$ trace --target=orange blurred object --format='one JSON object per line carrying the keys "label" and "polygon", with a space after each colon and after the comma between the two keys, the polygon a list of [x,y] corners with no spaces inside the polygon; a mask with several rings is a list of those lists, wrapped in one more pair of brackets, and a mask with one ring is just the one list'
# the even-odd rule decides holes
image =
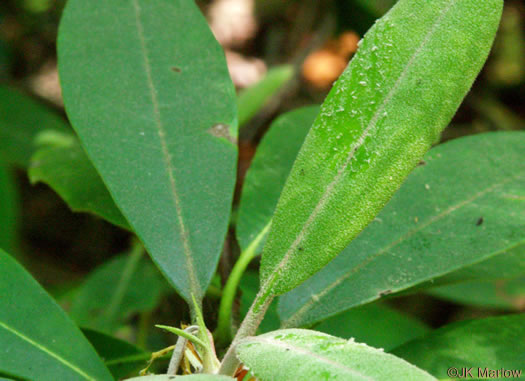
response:
{"label": "orange blurred object", "polygon": [[342,73],[346,67],[351,55],[357,50],[359,40],[359,36],[353,32],[346,32],[340,35],[338,39],[329,41],[320,49],[310,54],[306,59],[303,65],[302,72],[304,79],[311,84],[318,88],[323,89],[329,88],[333,83]]}

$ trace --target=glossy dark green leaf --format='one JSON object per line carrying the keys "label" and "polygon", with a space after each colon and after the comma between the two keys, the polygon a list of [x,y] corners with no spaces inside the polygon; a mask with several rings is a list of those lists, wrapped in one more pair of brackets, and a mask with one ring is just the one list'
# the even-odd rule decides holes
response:
{"label": "glossy dark green leaf", "polygon": [[429,331],[429,328],[417,319],[404,314],[382,304],[374,303],[349,310],[324,321],[320,325],[315,326],[315,330],[346,339],[354,338],[356,341],[361,342],[376,348],[382,348],[387,351],[415,338],[422,336]]}
{"label": "glossy dark green leaf", "polygon": [[279,380],[340,380],[344,381],[361,380],[415,380],[436,380],[430,375],[401,359],[382,351],[354,341],[338,338],[318,332],[305,330],[292,329],[275,331],[267,334],[243,340],[237,348],[237,353],[240,359],[260,381]]}
{"label": "glossy dark green leaf", "polygon": [[94,381],[113,380],[109,372],[86,339],[65,313],[43,289],[23,268],[4,252],[0,251],[0,373],[22,378],[41,381],[72,380],[89,380]]}
{"label": "glossy dark green leaf", "polygon": [[484,274],[481,262],[525,244],[525,162],[522,157],[525,150],[525,132],[500,132],[477,135],[454,140],[433,148],[424,159],[425,164],[418,167],[373,223],[328,266],[295,290],[281,298],[280,315],[287,325],[295,326],[315,322],[355,306],[375,300],[390,293],[403,290],[468,266],[476,265],[480,274]]}
{"label": "glossy dark green leaf", "polygon": [[261,277],[264,290],[278,295],[293,289],[323,267],[345,248],[376,215],[395,192],[449,122],[475,79],[487,57],[499,23],[503,0],[441,0],[429,2],[422,0],[401,0],[372,27],[363,40],[358,51],[329,94],[298,156],[279,201],[262,258]]}
{"label": "glossy dark green leaf", "polygon": [[151,354],[133,345],[121,340],[97,331],[89,329],[82,329],[83,333],[93,346],[115,379],[118,379],[135,374],[146,366],[147,362],[151,359]]}
{"label": "glossy dark green leaf", "polygon": [[16,251],[17,232],[18,208],[18,202],[12,177],[7,168],[0,163],[0,248],[12,253]]}
{"label": "glossy dark green leaf", "polygon": [[521,374],[525,374],[525,314],[519,314],[462,322],[449,325],[433,332],[423,338],[412,341],[394,350],[393,353],[426,370],[438,378],[451,378],[447,373],[447,368],[454,367],[458,369],[474,367],[473,378],[496,378],[501,379],[505,377],[479,377],[478,366],[484,373],[485,369],[495,370],[502,369],[521,371]]}
{"label": "glossy dark green leaf", "polygon": [[85,149],[126,219],[145,245],[153,259],[184,298],[192,304],[192,295],[198,299],[202,297],[214,272],[227,229],[235,180],[237,120],[235,91],[227,70],[223,52],[208,27],[206,21],[193,1],[181,0],[139,0],[105,1],[69,0],[63,14],[58,41],[59,71],[67,113]]}
{"label": "glossy dark green leaf", "polygon": [[0,158],[7,163],[13,164],[25,168],[29,163],[30,158],[34,151],[33,141],[36,135],[43,130],[48,129],[60,131],[67,131],[68,127],[65,121],[45,106],[18,91],[5,86],[0,85]]}
{"label": "glossy dark green leaf", "polygon": [[162,297],[169,289],[167,284],[154,265],[144,257],[134,257],[133,253],[116,257],[100,266],[91,273],[77,291],[70,307],[70,315],[79,325],[104,331],[111,332],[125,322],[131,315],[141,312],[150,311],[157,307]]}
{"label": "glossy dark green leaf", "polygon": [[256,239],[259,243],[256,253],[262,248],[276,206],[283,187],[299,150],[319,110],[319,106],[310,106],[289,112],[279,117],[272,125],[259,144],[255,155],[245,178],[243,186],[236,228],[237,238],[242,250],[246,250]]}
{"label": "glossy dark green leaf", "polygon": [[284,65],[270,69],[262,80],[250,87],[242,91],[238,96],[237,100],[239,125],[242,126],[258,113],[267,103],[294,75],[294,68],[290,65]]}
{"label": "glossy dark green leaf", "polygon": [[522,311],[525,307],[525,277],[521,277],[514,279],[503,279],[495,281],[473,281],[434,288],[427,291],[427,293],[433,296],[456,303],[471,306],[487,308],[494,308],[508,310],[515,310]]}
{"label": "glossy dark green leaf", "polygon": [[52,188],[63,198],[73,211],[93,213],[120,227],[130,229],[126,220],[115,204],[105,185],[77,140],[73,135],[57,134],[50,132],[45,132],[46,135],[53,135],[44,138],[49,141],[43,146],[39,148],[32,157],[28,173],[30,179],[33,184],[40,182],[46,183]]}

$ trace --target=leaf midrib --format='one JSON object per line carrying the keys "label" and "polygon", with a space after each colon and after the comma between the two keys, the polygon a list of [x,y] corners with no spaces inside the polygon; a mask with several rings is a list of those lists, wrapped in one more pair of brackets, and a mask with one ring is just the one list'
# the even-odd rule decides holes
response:
{"label": "leaf midrib", "polygon": [[506,179],[483,190],[466,199],[451,206],[441,213],[432,217],[424,223],[418,224],[416,228],[410,230],[404,234],[399,238],[385,247],[377,251],[372,255],[368,257],[349,271],[337,279],[318,293],[310,296],[310,300],[303,305],[299,310],[282,323],[282,327],[288,327],[294,325],[294,322],[299,321],[301,317],[315,305],[332,290],[348,279],[360,270],[381,256],[387,253],[392,249],[406,240],[434,223],[439,221],[459,209],[469,204],[479,198],[512,181],[525,177],[521,175],[511,176]]}
{"label": "leaf midrib", "polygon": [[45,346],[34,341],[20,332],[15,329],[11,327],[6,323],[0,320],[0,327],[15,335],[46,354],[51,357],[55,359],[64,365],[80,375],[85,379],[93,381],[97,381],[97,379],[90,376],[79,368],[65,359],[59,355],[53,352]]}
{"label": "leaf midrib", "polygon": [[407,63],[401,74],[394,84],[392,88],[378,108],[360,137],[352,147],[346,160],[343,165],[339,170],[331,183],[327,187],[313,211],[310,215],[299,233],[279,264],[271,277],[266,281],[264,286],[270,288],[278,277],[280,273],[287,265],[291,256],[302,241],[308,234],[308,229],[330,199],[334,190],[342,179],[345,172],[348,166],[351,162],[355,154],[363,145],[371,130],[375,128],[380,116],[390,101],[395,95],[401,83],[409,71],[412,65],[443,20],[451,8],[456,4],[458,0],[452,0],[447,8],[443,9],[440,15],[417,49]]}
{"label": "leaf midrib", "polygon": [[148,87],[152,103],[156,130],[161,143],[163,158],[168,174],[173,204],[174,204],[179,225],[179,234],[181,238],[190,282],[191,292],[195,297],[200,298],[201,294],[200,286],[196,276],[193,260],[192,251],[189,240],[189,236],[182,213],[181,201],[178,194],[176,180],[174,174],[174,167],[171,154],[169,152],[165,129],[161,119],[159,104],[155,87],[153,83],[152,73],[148,50],[144,34],[144,29],[140,18],[141,14],[140,6],[137,0],[132,0],[135,16],[136,26],[146,73]]}

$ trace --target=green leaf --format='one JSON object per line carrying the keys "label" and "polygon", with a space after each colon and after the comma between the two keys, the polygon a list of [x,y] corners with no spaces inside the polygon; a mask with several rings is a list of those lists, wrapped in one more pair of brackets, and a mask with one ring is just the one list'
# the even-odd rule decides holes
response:
{"label": "green leaf", "polygon": [[275,331],[267,334],[243,340],[237,348],[237,353],[240,359],[259,380],[342,380],[346,381],[357,380],[435,380],[429,374],[402,360],[380,350],[360,344],[313,331],[293,329]]}
{"label": "green leaf", "polygon": [[17,234],[18,206],[18,201],[16,193],[15,186],[11,177],[11,173],[0,162],[0,243],[0,248],[10,252],[16,252]]}
{"label": "green leaf", "polygon": [[488,377],[479,377],[478,367],[484,371],[486,368],[496,370],[503,368],[517,370],[525,373],[525,314],[519,314],[468,321],[449,325],[435,331],[423,338],[412,341],[394,350],[393,353],[422,368],[439,378],[451,378],[447,373],[447,368],[454,367],[458,369],[474,367],[473,377],[478,378],[490,378]]}
{"label": "green leaf", "polygon": [[525,243],[525,163],[523,159],[525,132],[500,132],[471,136],[451,141],[433,148],[424,159],[425,164],[418,167],[373,223],[328,266],[295,290],[281,298],[279,313],[286,326],[299,326],[315,322],[355,306],[375,300],[387,294],[403,290],[462,268],[476,264],[508,251]]}
{"label": "green leaf", "polygon": [[446,300],[461,304],[478,307],[522,311],[525,307],[525,277],[521,277],[516,279],[501,280],[495,281],[474,281],[434,288],[427,291],[428,294]]}
{"label": "green leaf", "polygon": [[77,291],[71,305],[70,312],[71,317],[81,326],[92,328],[107,332],[112,332],[122,324],[133,314],[150,311],[157,307],[162,297],[169,290],[168,286],[158,271],[148,259],[139,257],[135,253],[118,256],[100,266],[91,273]]}
{"label": "green leaf", "polygon": [[51,129],[59,131],[67,131],[68,127],[65,121],[45,106],[18,91],[8,87],[0,85],[0,158],[7,163],[16,165],[24,168],[28,166],[30,158],[34,151],[33,141],[36,135],[41,131],[45,129]]}
{"label": "green leaf", "polygon": [[236,229],[237,238],[242,250],[246,250],[254,240],[260,239],[257,252],[262,249],[268,228],[283,187],[299,150],[319,110],[319,106],[311,106],[294,110],[279,117],[272,125],[259,144],[254,158],[246,175],[242,190]]}
{"label": "green leaf", "polygon": [[180,380],[184,378],[188,381],[231,381],[235,379],[225,376],[218,375],[204,374],[195,374],[193,375],[180,376],[160,375],[154,375],[150,376],[138,377],[125,380],[128,381],[167,381]]}
{"label": "green leaf", "polygon": [[290,65],[284,65],[270,69],[262,80],[251,87],[244,90],[238,95],[237,101],[239,125],[242,127],[244,125],[264,107],[268,102],[294,75],[294,68]]}
{"label": "green leaf", "polygon": [[0,372],[11,376],[42,381],[71,380],[90,380],[95,381],[114,380],[89,343],[65,313],[43,289],[23,268],[4,252],[0,250]]}
{"label": "green leaf", "polygon": [[91,343],[110,371],[115,379],[120,379],[135,373],[144,368],[151,356],[151,354],[129,343],[97,331],[89,329],[83,329],[82,331],[85,336]]}
{"label": "green leaf", "polygon": [[[75,212],[88,212],[93,213],[120,227],[130,229],[126,220],[118,209],[105,185],[76,138],[70,134],[53,134],[52,139],[43,147],[39,148],[32,157],[28,173],[30,180],[33,184],[40,182],[46,183],[58,193]],[[42,133],[39,138],[43,137]]]}
{"label": "green leaf", "polygon": [[298,156],[279,201],[262,258],[261,279],[264,289],[270,293],[280,295],[296,287],[332,260],[375,216],[395,192],[451,119],[486,59],[498,25],[503,1],[499,0],[440,0],[431,2],[420,0],[400,0],[367,34],[352,61],[330,92]]}
{"label": "green leaf", "polygon": [[374,303],[356,308],[342,313],[324,321],[320,324],[315,326],[315,330],[339,337],[348,339],[353,338],[357,341],[378,348],[382,348],[387,351],[400,345],[408,341],[421,336],[428,332],[429,328],[417,319],[397,311],[383,304]]}
{"label": "green leaf", "polygon": [[210,31],[204,18],[193,1],[181,0],[162,0],[94,1],[70,0],[63,13],[58,40],[59,71],[67,113],[86,151],[126,219],[145,245],[153,259],[182,296],[191,304],[191,295],[201,299],[214,272],[227,229],[235,180],[237,149],[235,142],[237,133],[235,89],[230,79],[222,50]]}

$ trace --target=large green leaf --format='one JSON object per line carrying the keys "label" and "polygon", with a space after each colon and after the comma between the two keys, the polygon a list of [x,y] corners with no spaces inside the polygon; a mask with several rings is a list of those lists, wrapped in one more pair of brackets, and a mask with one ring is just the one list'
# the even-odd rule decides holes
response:
{"label": "large green leaf", "polygon": [[83,333],[93,346],[112,374],[115,379],[120,379],[135,373],[144,368],[151,357],[151,354],[133,345],[121,340],[97,331],[89,329],[83,329]]}
{"label": "large green leaf", "polygon": [[358,342],[362,342],[374,347],[389,350],[398,346],[408,341],[421,336],[428,332],[430,329],[417,319],[404,314],[382,304],[375,303],[356,308],[342,313],[324,321],[320,324],[315,326],[315,330],[339,337],[348,339],[353,338]]}
{"label": "large green leaf", "polygon": [[418,167],[373,223],[332,262],[324,269],[295,290],[281,298],[279,312],[286,326],[299,326],[321,320],[349,308],[375,300],[386,294],[406,289],[415,285],[507,252],[513,247],[525,244],[525,162],[522,157],[525,150],[525,132],[501,132],[472,136],[454,140],[434,148],[424,159],[425,164]]}
{"label": "large green leaf", "polygon": [[268,102],[294,75],[294,68],[290,65],[284,65],[270,69],[263,79],[251,87],[244,90],[238,95],[237,101],[239,117],[239,124],[241,127],[245,124],[261,110]]}
{"label": "large green leaf", "polygon": [[227,229],[235,179],[237,148],[235,143],[237,131],[235,92],[226,65],[223,53],[194,2],[185,0],[143,0],[95,1],[70,0],[63,13],[58,40],[59,71],[67,113],[84,147],[120,209],[155,261],[183,297],[190,302],[192,296],[201,299],[214,272]]}
{"label": "large green leaf", "polygon": [[265,293],[281,294],[293,289],[328,263],[373,219],[398,188],[451,119],[485,61],[496,32],[503,2],[499,0],[439,0],[430,2],[425,0],[400,0],[366,35],[357,53],[328,96],[298,156],[279,201],[262,258],[261,279]]}
{"label": "large green leaf", "polygon": [[53,112],[43,105],[16,90],[0,85],[0,158],[7,163],[13,164],[25,168],[29,163],[30,158],[34,151],[33,141],[36,135],[41,131],[45,129],[51,129],[61,131],[67,131],[68,127],[66,122]]}
{"label": "large green leaf", "polygon": [[473,367],[473,378],[506,378],[489,376],[482,377],[478,371],[508,369],[525,373],[525,314],[499,317],[489,318],[458,323],[449,325],[433,332],[426,337],[409,342],[393,351],[393,353],[422,368],[439,378],[452,378],[446,371],[451,367],[459,369]]}
{"label": "large green leaf", "polygon": [[342,380],[346,381],[357,380],[436,380],[428,374],[403,360],[379,350],[350,340],[345,340],[321,333],[313,331],[293,329],[294,330],[281,330],[243,340],[237,348],[237,353],[240,359],[260,381],[281,380]]}
{"label": "large green leaf", "polygon": [[274,122],[257,147],[257,152],[247,173],[243,186],[236,228],[237,237],[242,250],[246,250],[254,241],[258,241],[257,253],[262,247],[276,206],[284,184],[299,150],[319,110],[319,106],[310,106],[291,111],[281,116]]}
{"label": "large green leaf", "polygon": [[76,138],[70,134],[66,135],[46,132],[47,137],[39,134],[39,141],[41,137],[47,140],[46,144],[37,150],[31,159],[31,164],[27,173],[32,183],[42,182],[47,184],[57,192],[67,203],[73,211],[82,212],[91,212],[118,226],[129,229],[129,225],[115,204],[109,192]]}
{"label": "large green leaf", "polygon": [[18,201],[16,196],[15,187],[11,178],[11,174],[0,162],[0,248],[10,252],[15,252],[16,250],[17,233],[16,229],[18,217]]}
{"label": "large green leaf", "polygon": [[31,276],[23,268],[4,252],[0,251],[0,373],[22,378],[42,381],[71,380],[90,380],[95,381],[112,380],[111,375],[87,340],[64,312]]}
{"label": "large green leaf", "polygon": [[505,279],[494,281],[473,281],[433,288],[426,292],[431,295],[439,298],[457,303],[478,307],[503,309],[508,310],[523,310],[525,307],[525,277],[521,277],[514,279]]}
{"label": "large green leaf", "polygon": [[168,290],[168,285],[153,264],[143,257],[138,256],[132,252],[131,254],[118,256],[100,266],[91,273],[75,294],[70,309],[70,315],[79,325],[108,332],[112,332],[125,322],[132,314],[153,310],[159,303],[163,294]]}

